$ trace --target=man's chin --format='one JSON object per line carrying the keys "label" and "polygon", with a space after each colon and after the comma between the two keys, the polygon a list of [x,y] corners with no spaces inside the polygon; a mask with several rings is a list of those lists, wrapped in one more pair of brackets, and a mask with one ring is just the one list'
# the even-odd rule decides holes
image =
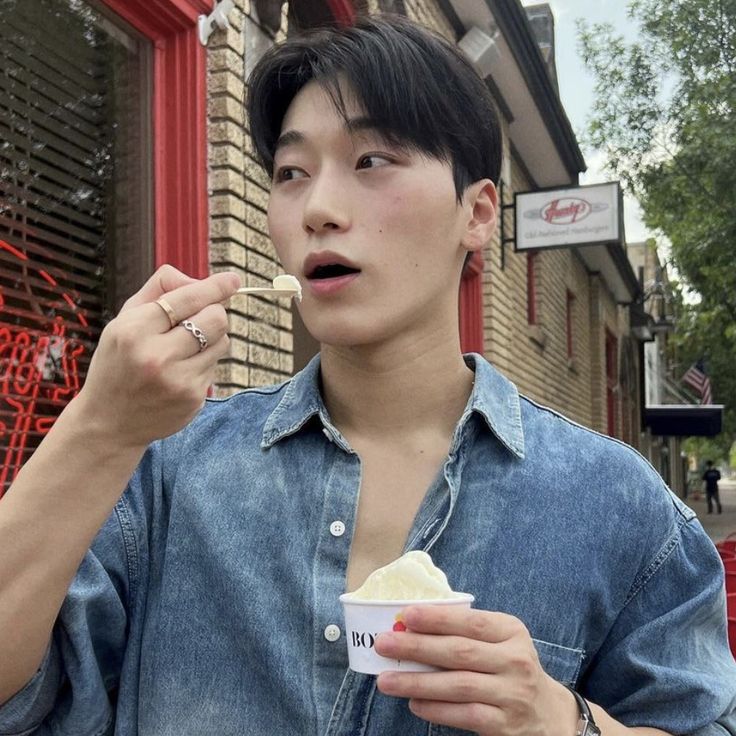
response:
{"label": "man's chin", "polygon": [[378,329],[376,324],[334,323],[322,324],[313,326],[307,325],[307,329],[314,339],[323,346],[339,348],[351,348],[366,347],[379,344],[389,337],[385,329]]}

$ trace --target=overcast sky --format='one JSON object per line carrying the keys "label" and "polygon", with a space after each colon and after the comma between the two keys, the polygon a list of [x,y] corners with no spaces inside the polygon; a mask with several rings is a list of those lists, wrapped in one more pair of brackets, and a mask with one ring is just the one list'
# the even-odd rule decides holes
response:
{"label": "overcast sky", "polygon": [[[590,23],[609,22],[616,30],[630,40],[636,36],[637,26],[627,16],[626,8],[628,3],[624,0],[548,0],[555,17],[555,27],[556,65],[561,99],[574,130],[580,140],[593,104],[593,77],[586,71],[578,51],[576,20],[581,17]],[[635,242],[645,239],[649,235],[641,220],[636,202],[627,198],[625,205],[625,223],[627,242]],[[602,157],[599,153],[582,148],[589,171],[581,178],[581,183],[587,184],[610,180],[610,176],[601,173]],[[537,4],[542,0],[521,0],[524,6]]]}

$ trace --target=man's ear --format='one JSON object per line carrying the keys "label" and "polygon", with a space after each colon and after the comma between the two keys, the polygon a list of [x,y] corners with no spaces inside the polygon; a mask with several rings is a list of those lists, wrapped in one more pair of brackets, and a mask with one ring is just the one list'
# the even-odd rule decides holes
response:
{"label": "man's ear", "polygon": [[465,230],[461,243],[468,251],[476,251],[482,249],[490,240],[496,229],[498,217],[498,194],[495,186],[490,179],[483,179],[470,185],[466,190],[463,197],[463,206],[467,214]]}

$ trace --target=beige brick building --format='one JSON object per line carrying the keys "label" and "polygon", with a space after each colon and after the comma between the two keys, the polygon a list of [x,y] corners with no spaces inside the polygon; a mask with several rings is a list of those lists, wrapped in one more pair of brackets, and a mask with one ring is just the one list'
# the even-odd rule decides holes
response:
{"label": "beige brick building", "polygon": [[[637,444],[639,436],[638,350],[631,350],[626,304],[637,297],[637,285],[625,257],[615,262],[606,253],[598,254],[605,267],[596,269],[581,254],[583,249],[562,249],[540,252],[531,257],[514,251],[512,242],[514,222],[513,212],[508,207],[503,214],[504,224],[482,254],[482,341],[484,354],[529,397],[562,412],[578,422]],[[237,0],[230,31],[217,33],[210,41],[208,57],[212,269],[237,269],[251,285],[266,284],[279,268],[267,234],[266,213],[269,182],[253,158],[243,113],[244,74],[263,50],[301,24],[323,21],[335,3],[311,1],[300,4],[298,12],[281,0]],[[528,25],[517,2],[451,2],[447,0],[408,0],[391,3],[372,0],[361,4],[361,11],[375,13],[388,6],[458,42],[473,26],[499,30],[495,69],[484,70],[504,123],[503,202],[511,205],[514,192],[575,184],[584,163],[547,66]],[[231,309],[232,355],[219,366],[217,391],[224,395],[239,388],[286,379],[319,348],[306,333],[297,315],[283,305],[248,296]],[[496,75],[496,69],[514,67],[504,76]],[[522,67],[531,62],[534,74]]]}

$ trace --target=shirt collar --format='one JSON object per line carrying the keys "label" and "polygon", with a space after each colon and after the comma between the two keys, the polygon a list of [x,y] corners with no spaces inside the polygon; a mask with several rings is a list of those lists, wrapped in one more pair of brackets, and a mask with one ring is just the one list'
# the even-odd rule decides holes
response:
{"label": "shirt collar", "polygon": [[475,412],[481,415],[489,429],[508,450],[521,459],[525,457],[525,444],[521,416],[520,397],[516,386],[498,371],[481,354],[469,353],[464,356],[466,362],[475,372],[474,385],[467,412]]}
{"label": "shirt collar", "polygon": [[[522,428],[519,393],[515,385],[495,369],[479,354],[471,353],[464,356],[466,362],[475,372],[474,387],[466,409],[460,421],[463,425],[474,412],[481,416],[490,430],[507,449],[519,458],[524,458],[524,437]],[[324,427],[331,426],[328,413],[322,399],[320,389],[320,360],[317,354],[308,365],[288,382],[282,398],[265,423],[261,445],[264,449],[270,447],[280,440],[299,431],[314,416],[319,416]]]}

